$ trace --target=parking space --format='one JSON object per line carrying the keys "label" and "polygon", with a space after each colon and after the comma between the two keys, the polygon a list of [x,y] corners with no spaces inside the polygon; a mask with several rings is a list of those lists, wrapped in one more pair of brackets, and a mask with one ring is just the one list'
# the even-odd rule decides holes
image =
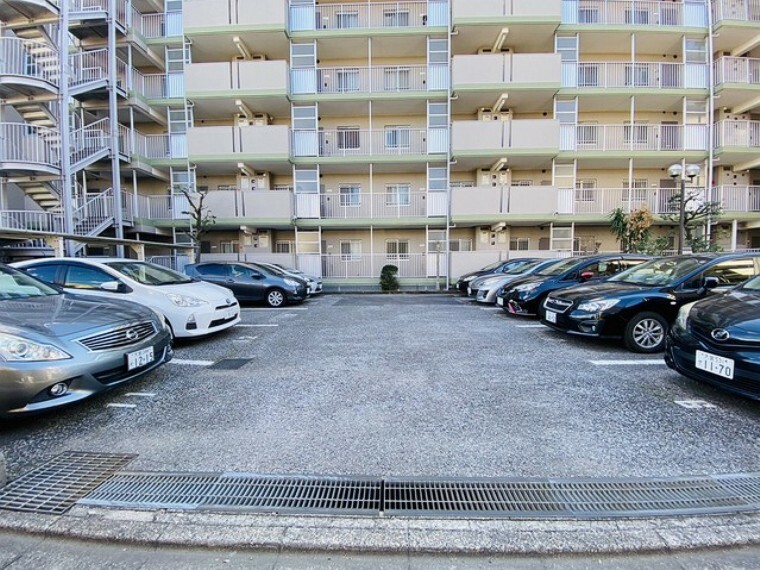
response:
{"label": "parking space", "polygon": [[72,408],[2,426],[0,438],[12,477],[65,450],[138,453],[133,469],[176,471],[479,477],[667,476],[760,471],[760,420],[757,404],[686,379],[667,368],[659,355],[635,355],[613,342],[594,342],[554,332],[532,320],[507,316],[503,311],[443,295],[351,295],[319,297],[297,306],[271,310],[256,306],[244,307],[240,325],[210,337],[177,343],[174,361],[142,379]]}

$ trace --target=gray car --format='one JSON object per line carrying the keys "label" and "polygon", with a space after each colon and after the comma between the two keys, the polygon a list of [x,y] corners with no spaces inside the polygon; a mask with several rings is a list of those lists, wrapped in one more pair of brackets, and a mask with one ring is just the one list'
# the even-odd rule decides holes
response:
{"label": "gray car", "polygon": [[470,297],[481,303],[492,304],[496,304],[496,294],[499,289],[505,285],[519,278],[525,277],[562,260],[560,259],[544,259],[526,258],[523,263],[517,263],[507,271],[498,273],[482,275],[472,280],[469,287]]}
{"label": "gray car", "polygon": [[41,412],[71,404],[139,378],[171,359],[170,334],[163,321],[153,310],[131,302],[65,293],[19,270],[0,264],[0,414],[0,418],[9,418]]}

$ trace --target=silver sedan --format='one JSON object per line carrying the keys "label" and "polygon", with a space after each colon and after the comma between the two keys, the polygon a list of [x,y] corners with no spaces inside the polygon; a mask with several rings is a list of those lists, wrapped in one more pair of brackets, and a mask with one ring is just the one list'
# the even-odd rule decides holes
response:
{"label": "silver sedan", "polygon": [[44,411],[71,404],[131,381],[153,370],[171,359],[170,333],[163,321],[153,310],[131,302],[67,294],[19,270],[0,264],[0,418],[10,418]]}
{"label": "silver sedan", "polygon": [[516,266],[506,273],[490,274],[481,276],[472,281],[470,285],[471,292],[470,296],[480,303],[492,304],[496,303],[497,291],[502,287],[517,279],[527,276],[562,260],[560,259],[547,259],[543,260],[532,259]]}

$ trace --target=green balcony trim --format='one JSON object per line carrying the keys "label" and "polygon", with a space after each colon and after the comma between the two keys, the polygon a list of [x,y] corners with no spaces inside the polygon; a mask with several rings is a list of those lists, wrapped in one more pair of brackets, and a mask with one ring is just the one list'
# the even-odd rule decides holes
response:
{"label": "green balcony trim", "polygon": [[626,25],[618,24],[561,24],[556,32],[561,33],[581,33],[585,32],[600,33],[620,33],[643,32],[664,35],[702,34],[706,33],[707,27],[685,26],[658,26],[642,24],[630,24]]}
{"label": "green balcony trim", "polygon": [[271,97],[281,97],[285,98],[289,95],[286,89],[280,90],[248,90],[228,89],[221,91],[186,91],[186,97],[195,100],[232,100],[240,98]]}
{"label": "green balcony trim", "polygon": [[449,29],[445,26],[423,26],[425,27],[393,28],[359,28],[320,30],[297,31],[292,31],[288,34],[291,39],[318,39],[366,37],[375,37],[382,36],[389,37],[398,36],[443,35],[448,34]]}
{"label": "green balcony trim", "polygon": [[133,89],[127,92],[128,99],[136,99],[148,106],[153,107],[184,107],[184,98],[152,99],[147,98],[139,92]]}
{"label": "green balcony trim", "polygon": [[427,100],[448,100],[448,90],[437,90],[435,91],[416,91],[387,93],[369,92],[342,94],[304,94],[290,95],[291,102],[328,102],[382,100],[403,100],[418,99],[422,101]]}
{"label": "green balcony trim", "polygon": [[332,218],[297,218],[294,222],[295,227],[302,228],[353,228],[358,227],[367,228],[371,227],[378,228],[408,228],[415,227],[424,228],[425,226],[438,227],[446,227],[446,217],[429,217],[419,216],[417,217],[391,218],[360,218],[354,219]]}
{"label": "green balcony trim", "polygon": [[742,28],[754,31],[756,31],[758,27],[758,22],[756,21],[737,20],[729,19],[724,19],[718,21],[713,24],[714,32],[718,32],[721,28],[726,27],[731,27]]}
{"label": "green balcony trim", "polygon": [[[749,83],[743,82],[724,82],[716,84],[716,92],[719,93],[723,91],[750,91],[752,92],[760,90],[760,85],[756,84]],[[751,93],[754,95],[756,93]]]}
{"label": "green balcony trim", "polygon": [[143,40],[149,47],[154,45],[158,46],[171,45],[181,45],[184,39],[183,36],[166,36],[168,37],[148,38],[143,38]]}
{"label": "green balcony trim", "polygon": [[292,157],[292,163],[297,165],[308,164],[366,164],[367,162],[378,163],[416,163],[435,162],[444,160],[448,157],[444,154],[432,155],[423,154],[415,155],[393,155],[367,154],[369,155],[353,156],[319,157]]}
{"label": "green balcony trim", "polygon": [[515,25],[538,26],[559,26],[561,23],[561,14],[549,16],[510,16],[488,17],[486,20],[484,16],[463,17],[453,18],[453,26],[494,26]]}
{"label": "green balcony trim", "polygon": [[196,155],[190,154],[188,160],[199,163],[235,163],[248,160],[253,161],[270,161],[275,162],[279,161],[288,162],[290,158],[288,154],[258,154],[236,153],[229,153],[221,154],[214,155]]}
{"label": "green balcony trim", "polygon": [[268,24],[270,25],[233,25],[213,26],[185,27],[185,36],[190,37],[221,35],[228,36],[239,33],[251,32],[258,33],[264,33],[279,32],[286,33],[286,27],[284,22],[282,25]]}
{"label": "green balcony trim", "polygon": [[520,157],[525,156],[530,157],[534,156],[549,157],[555,157],[559,152],[559,143],[557,147],[537,149],[538,148],[526,149],[497,148],[491,149],[481,149],[461,151],[454,149],[452,151],[452,158],[488,158],[506,156]]}
{"label": "green balcony trim", "polygon": [[656,96],[669,95],[674,97],[705,96],[709,92],[709,88],[658,88],[654,87],[650,88],[632,87],[602,88],[574,87],[565,87],[559,89],[558,95],[563,96],[608,96],[616,95],[639,96]]}
{"label": "green balcony trim", "polygon": [[[241,225],[249,225],[267,229],[267,228],[276,229],[285,227],[289,229],[293,227],[292,219],[288,218],[257,218],[241,216],[233,218],[217,218],[215,222],[213,230],[238,230]],[[133,223],[144,225],[163,228],[184,227],[188,225],[188,219],[159,219],[135,218]]]}
{"label": "green balcony trim", "polygon": [[469,215],[459,215],[452,213],[451,220],[453,224],[462,225],[470,224],[474,226],[495,224],[500,222],[521,223],[526,222],[549,223],[557,218],[556,214],[552,213],[534,214],[504,214],[500,213]]}
{"label": "green balcony trim", "polygon": [[531,91],[546,90],[554,92],[560,89],[560,84],[558,80],[553,82],[530,83],[516,82],[486,83],[480,84],[455,84],[453,88],[454,93],[476,93],[496,91],[502,92],[506,89],[517,91]]}
{"label": "green balcony trim", "polygon": [[146,165],[152,167],[170,167],[174,166],[177,167],[186,166],[188,159],[186,158],[150,158],[134,154],[130,156],[130,162],[136,165]]}
{"label": "green balcony trim", "polygon": [[669,160],[680,160],[680,158],[686,158],[690,160],[702,160],[708,157],[708,150],[637,150],[633,150],[579,151],[560,151],[556,157],[565,159],[576,158],[580,159],[605,158],[622,159],[633,158],[656,157],[660,158],[669,157]]}

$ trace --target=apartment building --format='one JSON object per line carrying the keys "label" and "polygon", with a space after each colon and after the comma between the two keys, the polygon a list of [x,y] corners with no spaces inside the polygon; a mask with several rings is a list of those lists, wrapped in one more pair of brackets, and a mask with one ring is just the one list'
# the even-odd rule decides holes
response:
{"label": "apartment building", "polygon": [[[323,276],[328,285],[375,284],[384,264],[397,265],[403,284],[423,287],[508,256],[558,256],[620,248],[609,228],[609,212],[647,207],[656,217],[656,234],[674,236],[672,197],[680,192],[680,182],[667,174],[671,164],[699,165],[700,174],[684,183],[697,200],[720,201],[723,211],[709,231],[725,250],[760,247],[760,0],[418,0],[414,1],[208,0],[122,2],[113,5],[130,17],[112,33],[78,37],[75,26],[98,29],[96,21],[69,13],[68,35],[76,49],[110,49],[113,34],[117,61],[109,70],[126,69],[127,91],[108,81],[98,97],[86,98],[70,85],[47,90],[70,102],[71,148],[77,150],[77,130],[108,119],[110,151],[84,168],[72,157],[57,176],[78,181],[71,188],[73,208],[96,187],[122,201],[122,212],[109,219],[105,232],[177,244],[188,224],[186,189],[197,193],[217,220],[200,245],[205,259],[275,260]],[[31,202],[23,174],[38,181],[44,172],[17,172],[18,163],[6,160],[0,166],[5,181],[0,209],[29,212],[52,207]],[[63,22],[66,17],[52,0],[13,1],[5,5],[44,5]],[[7,13],[0,13],[9,36],[25,33]],[[72,0],[106,8],[115,0]],[[20,106],[3,90],[3,110]],[[62,222],[77,232],[80,215]]]}

